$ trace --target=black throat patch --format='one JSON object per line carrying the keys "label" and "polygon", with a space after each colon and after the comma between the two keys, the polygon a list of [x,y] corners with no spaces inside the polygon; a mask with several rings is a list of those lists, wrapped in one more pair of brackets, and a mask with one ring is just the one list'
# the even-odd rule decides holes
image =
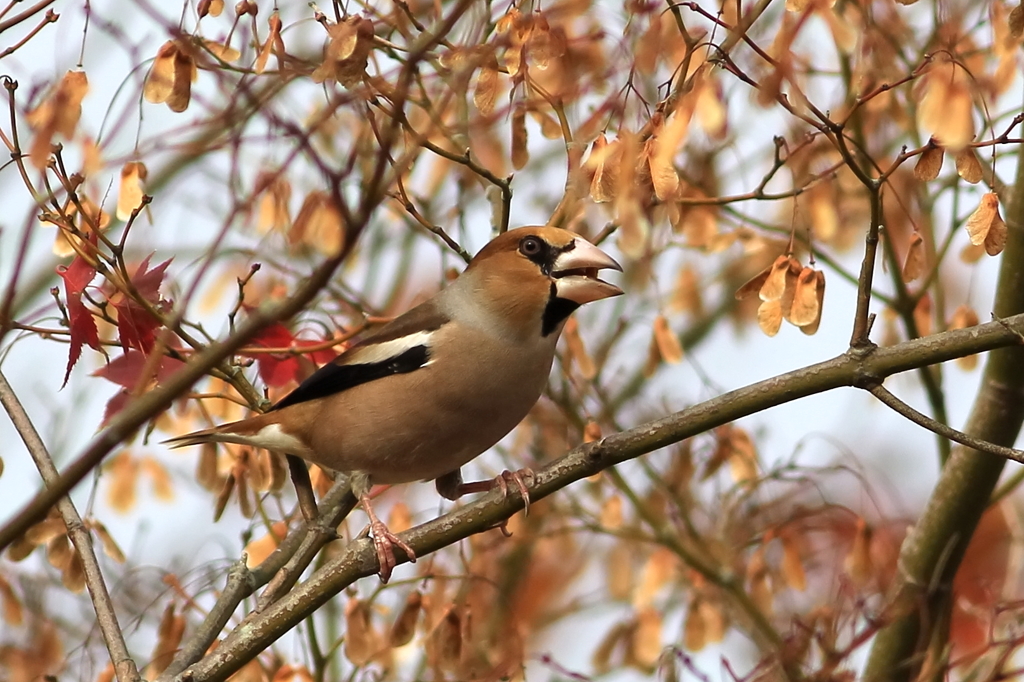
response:
{"label": "black throat patch", "polygon": [[557,330],[560,324],[566,320],[581,305],[573,301],[566,299],[557,297],[557,290],[555,284],[552,282],[550,296],[542,316],[542,336],[546,337]]}

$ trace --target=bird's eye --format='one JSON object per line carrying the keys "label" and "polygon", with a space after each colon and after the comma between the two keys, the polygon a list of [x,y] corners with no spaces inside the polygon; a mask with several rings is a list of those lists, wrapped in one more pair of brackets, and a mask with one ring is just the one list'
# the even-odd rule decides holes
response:
{"label": "bird's eye", "polygon": [[522,239],[520,243],[520,252],[524,255],[528,257],[534,256],[540,253],[542,249],[542,244],[539,238],[533,236],[529,236]]}

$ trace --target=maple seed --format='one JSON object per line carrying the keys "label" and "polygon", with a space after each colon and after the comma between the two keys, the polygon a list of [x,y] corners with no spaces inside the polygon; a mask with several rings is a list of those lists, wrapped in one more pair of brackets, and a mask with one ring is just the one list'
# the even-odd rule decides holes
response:
{"label": "maple seed", "polygon": [[787,282],[787,277],[790,267],[790,257],[786,255],[780,255],[774,262],[764,282],[759,291],[759,295],[762,301],[772,301],[781,299],[784,294]]}
{"label": "maple seed", "polygon": [[672,115],[645,144],[645,150],[656,195],[660,201],[667,201],[675,197],[680,182],[674,164],[676,154],[685,141],[690,124],[693,108],[680,106]]}
{"label": "maple seed", "polygon": [[923,272],[926,262],[926,258],[924,240],[920,233],[914,232],[911,236],[907,254],[902,271],[903,280],[908,283],[915,280],[920,277]]}
{"label": "maple seed", "polygon": [[389,637],[389,644],[393,647],[399,647],[408,644],[414,636],[416,627],[419,617],[423,600],[422,593],[418,591],[413,591],[408,596],[402,610],[392,626]]}
{"label": "maple seed", "polygon": [[518,104],[513,111],[511,122],[511,155],[513,166],[516,170],[521,170],[529,161],[528,141],[526,123],[526,109],[522,104]]}
{"label": "maple seed", "polygon": [[1024,33],[1024,3],[1019,3],[1011,11],[1008,17],[1008,25],[1010,37],[1018,41]]}
{"label": "maple seed", "polygon": [[704,306],[697,273],[691,266],[687,265],[680,270],[670,302],[670,308],[675,311],[687,313],[699,317],[703,315]]}
{"label": "maple seed", "polygon": [[597,372],[596,366],[586,349],[579,333],[578,323],[575,318],[569,318],[563,330],[563,336],[570,357],[584,379],[591,380],[596,376]]}
{"label": "maple seed", "polygon": [[204,39],[202,42],[209,52],[222,61],[230,63],[237,61],[241,57],[241,53],[237,49],[233,48],[229,45],[210,40]]}
{"label": "maple seed", "polygon": [[144,673],[147,679],[152,679],[162,673],[171,662],[180,645],[186,624],[184,616],[175,613],[175,605],[173,601],[167,605],[161,618],[157,633],[158,639],[153,651],[150,664],[146,667]]}
{"label": "maple seed", "polygon": [[258,74],[262,74],[265,70],[272,50],[277,55],[279,68],[285,52],[283,40],[281,36],[282,24],[281,20],[277,11],[275,10],[268,19],[269,34],[267,39],[262,46],[255,62],[254,67],[254,71]]}
{"label": "maple seed", "polygon": [[200,0],[197,9],[198,17],[202,18],[208,15],[216,17],[222,13],[224,8],[224,0]]}
{"label": "maple seed", "polygon": [[662,360],[669,364],[676,364],[680,363],[683,357],[683,350],[678,338],[669,325],[667,318],[663,315],[659,315],[655,318],[653,330],[654,339],[660,356]]}
{"label": "maple seed", "polygon": [[45,168],[50,159],[53,135],[59,134],[68,139],[73,137],[82,111],[81,104],[88,90],[88,80],[85,73],[80,71],[68,71],[49,97],[39,106],[28,114],[26,118],[36,133],[33,139],[29,154],[32,164],[40,169]]}
{"label": "maple seed", "polygon": [[478,70],[473,98],[474,104],[482,115],[489,116],[494,110],[497,98],[499,81],[497,65],[492,59]]}
{"label": "maple seed", "polygon": [[970,77],[964,69],[950,59],[946,53],[942,52],[936,55],[925,73],[923,94],[918,109],[918,122],[920,127],[930,132],[939,144],[953,152],[959,152],[974,138],[973,103]]}
{"label": "maple seed", "polygon": [[261,234],[265,234],[273,230],[286,231],[291,224],[289,205],[291,199],[292,189],[288,180],[282,175],[275,175],[271,173],[261,173],[257,178],[256,184],[257,190],[260,194],[257,216],[257,231]]}
{"label": "maple seed", "polygon": [[820,314],[819,305],[816,291],[818,282],[815,269],[806,266],[800,271],[796,281],[793,296],[793,300],[790,310],[789,321],[796,326],[801,327],[808,325],[817,320]]}
{"label": "maple seed", "polygon": [[159,50],[147,77],[143,92],[145,99],[152,103],[166,103],[171,110],[179,113],[186,110],[190,101],[191,85],[198,77],[198,71],[194,59],[186,46],[176,41],[166,41]]}
{"label": "maple seed", "polygon": [[662,652],[662,620],[659,611],[652,606],[648,606],[640,611],[636,618],[637,622],[630,645],[632,658],[642,669],[653,670],[657,664]]}
{"label": "maple seed", "polygon": [[374,23],[368,19],[351,16],[328,27],[329,38],[324,50],[324,61],[312,72],[312,80],[317,83],[322,83],[328,80],[334,80],[347,89],[358,84],[363,78],[373,44],[374,32]]}
{"label": "maple seed", "polygon": [[144,95],[146,100],[152,103],[164,103],[170,95],[173,87],[174,77],[174,56],[177,51],[177,45],[172,41],[168,41],[161,46],[151,67],[144,88]]}
{"label": "maple seed", "polygon": [[914,175],[916,179],[923,181],[931,181],[938,177],[943,161],[944,155],[944,151],[942,147],[938,146],[932,137],[927,147],[920,156],[917,163],[914,168]]}
{"label": "maple seed", "polygon": [[616,153],[621,151],[621,145],[617,139],[610,143],[602,132],[592,143],[589,155],[584,163],[584,170],[591,174],[590,193],[592,199],[596,204],[610,201],[614,198],[615,180],[617,176],[617,162]]}
{"label": "maple seed", "polygon": [[852,581],[859,586],[864,586],[871,578],[873,572],[872,559],[870,550],[872,535],[872,529],[863,518],[858,518],[853,542],[850,550],[844,561],[844,566]]}
{"label": "maple seed", "polygon": [[[972,308],[966,304],[961,304],[954,312],[948,326],[949,330],[963,329],[975,326],[979,324],[979,318],[977,312]],[[970,371],[976,368],[978,363],[978,354],[973,354],[966,356],[957,358],[956,362],[960,367],[966,371]]]}
{"label": "maple seed", "polygon": [[362,666],[369,662],[377,651],[378,646],[376,634],[372,627],[370,619],[371,615],[369,605],[364,601],[354,598],[348,601],[345,608],[346,636],[343,650],[346,658],[355,665]]}
{"label": "maple seed", "polygon": [[1000,253],[1005,245],[1007,234],[1007,228],[999,212],[998,197],[994,192],[984,194],[978,207],[966,221],[966,228],[972,244],[976,246],[984,245],[987,253],[994,256]]}
{"label": "maple seed", "polygon": [[342,215],[330,193],[315,190],[307,195],[288,235],[289,243],[310,246],[326,256],[333,256],[341,252],[344,245],[344,227]]}
{"label": "maple seed", "polygon": [[148,172],[146,166],[141,162],[127,162],[122,168],[116,212],[116,217],[120,220],[126,220],[130,219],[134,211],[142,206],[145,189],[144,184]]}
{"label": "maple seed", "polygon": [[913,311],[913,318],[919,334],[924,337],[932,333],[932,300],[930,294],[926,292],[919,300]]}
{"label": "maple seed", "polygon": [[955,163],[958,175],[967,182],[975,185],[983,179],[983,168],[973,148],[966,148],[957,153],[955,159]]}

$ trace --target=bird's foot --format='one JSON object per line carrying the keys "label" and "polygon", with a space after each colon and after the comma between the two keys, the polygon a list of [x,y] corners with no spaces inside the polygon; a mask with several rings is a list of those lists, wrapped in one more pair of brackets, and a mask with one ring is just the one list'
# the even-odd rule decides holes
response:
{"label": "bird's foot", "polygon": [[363,507],[370,521],[369,532],[375,548],[379,565],[379,576],[382,583],[387,583],[397,563],[394,553],[394,548],[397,547],[405,553],[411,563],[416,563],[416,554],[411,547],[388,529],[386,525],[379,519],[373,510],[368,498],[364,497],[362,501]]}
{"label": "bird's foot", "polygon": [[509,483],[514,484],[524,502],[524,515],[528,515],[531,500],[526,481],[527,479],[532,483],[535,475],[532,469],[526,467],[513,472],[506,470],[494,479],[494,484],[501,490],[503,497],[507,497]]}
{"label": "bird's foot", "polygon": [[513,472],[506,470],[492,480],[481,481],[459,484],[457,496],[471,493],[486,492],[497,488],[501,491],[503,498],[508,497],[509,485],[514,485],[524,502],[524,514],[528,515],[531,499],[526,481],[532,482],[535,475],[532,469],[526,467]]}

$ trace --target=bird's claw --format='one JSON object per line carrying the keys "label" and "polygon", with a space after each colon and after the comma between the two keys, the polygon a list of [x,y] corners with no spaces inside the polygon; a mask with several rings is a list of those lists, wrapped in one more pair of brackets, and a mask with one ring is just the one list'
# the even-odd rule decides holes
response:
{"label": "bird's claw", "polygon": [[411,547],[388,529],[386,525],[379,519],[373,509],[369,496],[365,493],[360,495],[360,501],[369,519],[369,533],[372,539],[379,563],[379,575],[382,583],[387,583],[397,563],[394,553],[394,547],[401,549],[406,555],[411,563],[416,563],[416,554]]}
{"label": "bird's claw", "polygon": [[508,529],[508,525],[509,519],[507,518],[501,521],[495,528],[497,528],[505,538],[509,538],[513,536],[513,533]]}
{"label": "bird's claw", "polygon": [[507,497],[509,483],[514,484],[524,502],[524,515],[528,515],[531,499],[525,478],[532,483],[535,475],[532,469],[525,467],[514,472],[506,470],[494,479],[494,483],[501,491],[503,498]]}
{"label": "bird's claw", "polygon": [[388,529],[384,523],[375,519],[370,523],[370,535],[374,544],[379,564],[379,574],[381,582],[386,584],[389,580],[392,572],[397,563],[394,553],[394,547],[401,549],[407,556],[410,562],[415,563],[416,557],[414,550],[406,543]]}

